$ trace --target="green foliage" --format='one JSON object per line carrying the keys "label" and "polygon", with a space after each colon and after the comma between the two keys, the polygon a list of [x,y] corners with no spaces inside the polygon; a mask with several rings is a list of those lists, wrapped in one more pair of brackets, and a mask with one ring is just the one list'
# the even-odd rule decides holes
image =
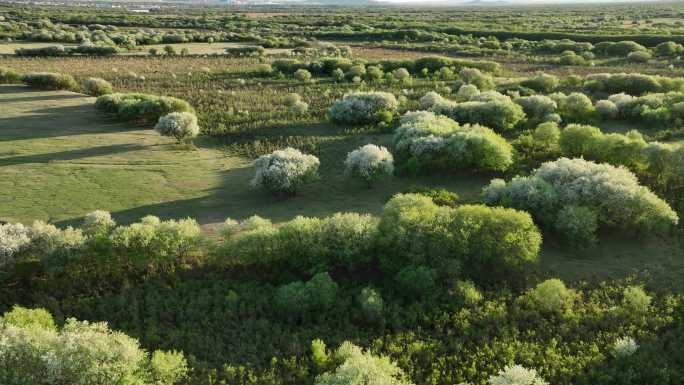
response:
{"label": "green foliage", "polygon": [[101,78],[89,78],[84,82],[83,87],[86,94],[97,97],[104,95],[113,93],[113,89],[111,84],[105,80]]}
{"label": "green foliage", "polygon": [[571,311],[576,297],[576,293],[572,289],[568,289],[562,281],[558,279],[549,279],[539,284],[533,289],[530,290],[527,294],[531,302],[543,312],[561,314]]}
{"label": "green foliage", "polygon": [[296,281],[279,287],[276,291],[274,300],[274,304],[277,310],[290,318],[297,318],[303,314],[329,309],[336,301],[338,286],[330,277],[327,273],[318,273],[306,282]]}
{"label": "green foliage", "polygon": [[38,73],[29,73],[22,75],[21,80],[30,87],[48,90],[67,90],[74,91],[78,89],[78,85],[72,76],[67,74],[42,72]]}
{"label": "green foliage", "polygon": [[436,286],[435,277],[436,279],[436,272],[432,269],[422,266],[407,266],[397,273],[395,279],[400,291],[409,298],[419,298],[424,297],[430,294],[435,290]]}
{"label": "green foliage", "polygon": [[171,97],[133,93],[125,94],[116,93],[112,94],[108,94],[98,97],[95,103],[95,107],[99,110],[110,113],[114,113],[119,119],[127,121],[131,120],[146,123],[157,122],[162,116],[177,112],[183,112],[194,113],[194,109],[186,101]]}
{"label": "green foliage", "polygon": [[22,80],[22,75],[14,70],[10,68],[0,67],[0,84],[11,84],[20,83]]}
{"label": "green foliage", "polygon": [[359,294],[358,299],[361,309],[366,320],[373,322],[376,322],[382,319],[384,308],[384,302],[380,293],[372,287],[364,287]]}
{"label": "green foliage", "polygon": [[5,313],[0,319],[0,324],[9,325],[19,328],[36,329],[52,331],[57,330],[52,315],[46,310],[41,308],[33,309],[29,309],[16,305],[12,309],[12,310]]}
{"label": "green foliage", "polygon": [[382,356],[378,357],[373,355],[369,352],[362,352],[361,349],[354,346],[351,348],[343,348],[343,344],[336,352],[337,358],[343,362],[333,371],[325,373],[317,377],[315,381],[315,385],[354,385],[358,384],[371,385],[412,385],[403,371],[387,357]]}

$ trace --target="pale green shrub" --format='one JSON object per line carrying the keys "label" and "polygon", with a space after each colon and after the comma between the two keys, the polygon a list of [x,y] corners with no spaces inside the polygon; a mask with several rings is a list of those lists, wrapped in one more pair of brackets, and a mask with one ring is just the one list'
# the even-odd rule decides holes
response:
{"label": "pale green shrub", "polygon": [[368,352],[362,352],[360,348],[353,346],[343,348],[344,343],[335,354],[336,359],[342,363],[333,371],[325,373],[315,378],[314,385],[412,385],[403,371],[387,357],[381,356],[375,356]]}
{"label": "pale green shrub", "polygon": [[107,81],[101,78],[89,78],[84,82],[83,86],[86,94],[98,97],[102,95],[109,94],[113,94],[113,88],[111,84]]}
{"label": "pale green shrub", "polygon": [[197,117],[194,113],[188,112],[173,112],[159,118],[159,120],[155,126],[155,128],[161,135],[174,137],[178,142],[187,141],[195,137],[199,134],[200,130],[198,123]]}
{"label": "pale green shrub", "polygon": [[356,177],[361,179],[370,185],[383,176],[391,176],[394,171],[394,160],[392,154],[384,147],[372,144],[368,144],[348,153],[345,163],[345,175]]}
{"label": "pale green shrub", "polygon": [[393,94],[384,92],[358,92],[345,95],[342,99],[335,102],[330,109],[330,115],[333,122],[341,124],[373,124],[381,122],[387,122],[392,119],[397,110],[399,105],[397,99]]}
{"label": "pale green shrub", "polygon": [[534,369],[527,369],[519,365],[508,365],[496,375],[489,376],[488,385],[548,385],[548,383],[541,378]]}
{"label": "pale green shrub", "polygon": [[574,290],[568,289],[562,281],[558,279],[549,279],[539,284],[527,294],[532,302],[542,311],[550,313],[563,313],[572,309],[576,296]]}

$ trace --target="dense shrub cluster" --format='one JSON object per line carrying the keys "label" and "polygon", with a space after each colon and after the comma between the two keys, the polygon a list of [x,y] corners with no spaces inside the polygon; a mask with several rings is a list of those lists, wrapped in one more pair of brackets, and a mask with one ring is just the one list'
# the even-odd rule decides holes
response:
{"label": "dense shrub cluster", "polygon": [[600,129],[596,127],[584,125],[570,124],[562,130],[559,139],[560,148],[563,155],[570,158],[581,157],[589,160],[608,163],[614,165],[622,165],[634,170],[641,164],[643,158],[642,153],[647,144],[642,135],[637,131],[633,130],[624,135],[615,133],[607,134],[602,133]]}
{"label": "dense shrub cluster", "polygon": [[5,313],[0,319],[0,362],[0,382],[6,385],[21,385],[25,384],[48,385],[59,383],[100,385],[123,384],[158,385],[172,385],[186,379],[188,372],[187,363],[182,353],[155,351],[151,356],[140,348],[138,341],[120,332],[111,330],[106,323],[91,323],[70,318],[60,330],[55,327],[51,315],[43,309],[29,310],[16,306],[12,311]]}
{"label": "dense shrub cluster", "polygon": [[421,111],[408,113],[401,118],[401,125],[396,129],[393,140],[393,144],[398,160],[407,166],[425,171],[467,169],[504,171],[512,164],[512,147],[505,139],[488,128],[477,125],[469,125],[461,126],[455,121],[443,116],[437,116],[430,112]]}
{"label": "dense shrub cluster", "polygon": [[255,175],[251,182],[251,186],[255,188],[262,188],[273,194],[280,195],[294,195],[304,185],[318,178],[318,170],[320,162],[316,156],[304,154],[297,150],[292,148],[287,148],[259,157],[255,162]]}
{"label": "dense shrub cluster", "polygon": [[186,101],[172,97],[151,95],[136,93],[116,93],[103,95],[97,98],[95,105],[97,109],[102,111],[115,114],[119,119],[129,121],[127,120],[139,121],[145,123],[150,123],[157,122],[162,116],[176,112],[183,112],[194,113],[194,109]]}
{"label": "dense shrub cluster", "polygon": [[384,208],[378,228],[378,239],[380,250],[388,250],[380,255],[380,264],[383,270],[389,272],[397,272],[407,266],[424,265],[435,269],[442,275],[455,275],[462,269],[473,277],[485,281],[518,272],[526,265],[536,262],[541,242],[541,237],[529,214],[509,209],[470,205],[465,205],[454,208],[436,205],[429,197],[413,194],[399,194],[388,202]]}
{"label": "dense shrub cluster", "polygon": [[78,86],[72,75],[44,72],[40,73],[30,73],[22,75],[21,80],[30,87],[47,90],[77,90]]}
{"label": "dense shrub cluster", "polygon": [[278,311],[282,314],[292,319],[296,319],[305,313],[327,310],[335,304],[338,290],[338,286],[327,273],[318,273],[306,282],[297,281],[278,287],[275,294],[274,303]]}
{"label": "dense shrub cluster", "polygon": [[[569,206],[584,207],[592,211],[599,228],[611,228],[625,230],[645,236],[664,233],[679,222],[678,216],[670,207],[647,188],[640,185],[635,175],[626,169],[579,159],[562,158],[556,161],[545,163],[529,177],[516,177],[507,183],[500,179],[494,179],[484,191],[484,200],[491,205],[500,205],[528,211],[543,225],[551,226],[567,219],[560,215],[569,213],[563,210]],[[590,223],[584,215],[572,215],[578,222],[571,226],[584,226]],[[560,228],[572,227],[567,223],[563,223]],[[572,235],[566,231],[565,235]]]}
{"label": "dense shrub cluster", "polygon": [[684,92],[669,92],[667,93],[655,93],[649,94],[639,97],[633,97],[624,93],[611,95],[608,100],[615,104],[617,111],[617,119],[636,119],[648,123],[669,126],[678,126],[684,123]]}
{"label": "dense shrub cluster", "polygon": [[588,75],[584,80],[584,88],[591,92],[607,94],[625,93],[630,95],[639,96],[647,93],[668,92],[672,91],[679,92],[684,92],[684,79],[640,74],[638,73],[619,73],[615,74],[603,73]]}
{"label": "dense shrub cluster", "polygon": [[436,113],[448,116],[453,119],[462,124],[477,124],[494,129],[496,131],[502,132],[514,129],[526,116],[521,106],[513,102],[510,97],[494,92],[484,92],[476,95],[468,101],[460,102],[456,102],[443,98],[434,98],[434,103],[430,109]]}
{"label": "dense shrub cluster", "polygon": [[21,74],[14,70],[10,68],[0,67],[0,84],[13,84],[21,82]]}
{"label": "dense shrub cluster", "polygon": [[240,46],[236,47],[229,47],[225,49],[226,56],[239,57],[243,57],[245,56],[250,57],[254,57],[263,56],[265,52],[264,47],[260,46]]}
{"label": "dense shrub cluster", "polygon": [[398,104],[397,100],[393,94],[385,92],[356,92],[345,95],[342,99],[335,102],[330,109],[330,115],[333,122],[340,124],[374,124],[384,122],[390,122],[393,118],[398,108]]}

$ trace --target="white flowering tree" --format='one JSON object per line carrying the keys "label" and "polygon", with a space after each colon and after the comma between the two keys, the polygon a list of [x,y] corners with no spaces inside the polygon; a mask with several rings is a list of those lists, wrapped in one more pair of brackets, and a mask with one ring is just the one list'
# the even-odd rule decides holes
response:
{"label": "white flowering tree", "polygon": [[432,112],[420,111],[405,114],[401,119],[401,125],[396,129],[393,140],[395,152],[399,161],[404,162],[418,162],[420,168],[430,170],[445,170],[468,169],[504,171],[512,164],[512,147],[505,139],[488,128],[477,125],[469,125],[461,126],[455,121],[446,117],[436,115]]}
{"label": "white flowering tree", "polygon": [[489,385],[548,385],[548,383],[541,378],[534,369],[528,369],[518,365],[508,365],[496,375],[491,375],[488,381]]}
{"label": "white flowering tree", "polygon": [[412,385],[401,368],[400,368],[387,357],[373,355],[369,352],[364,352],[358,347],[348,342],[344,342],[335,353],[334,358],[342,363],[333,371],[324,373],[316,378],[315,385],[357,385],[361,384],[368,385]]}
{"label": "white flowering tree", "polygon": [[396,98],[393,94],[385,92],[358,92],[345,95],[342,99],[335,102],[330,109],[330,115],[333,122],[341,124],[373,124],[391,121],[398,108],[399,104]]}
{"label": "white flowering tree", "polygon": [[0,377],[0,382],[4,385],[21,385],[25,384],[40,385],[67,384],[108,385],[114,384],[173,385],[186,378],[188,369],[186,360],[181,353],[171,352],[155,352],[151,361],[147,352],[140,348],[138,341],[122,333],[109,329],[106,323],[93,323],[68,319],[63,328],[57,330],[49,313],[41,309],[32,310],[17,307],[0,318]]}
{"label": "white flowering tree", "polygon": [[[483,194],[486,203],[492,205],[501,205],[528,211],[540,222],[550,225],[566,220],[558,215],[569,215],[567,210],[562,210],[568,206],[584,207],[594,213],[599,228],[615,228],[648,235],[664,233],[680,222],[678,216],[665,201],[640,184],[636,176],[626,168],[596,163],[579,158],[574,159],[562,158],[556,161],[543,163],[530,177],[517,177],[507,183],[501,180],[494,180],[484,189]],[[572,234],[583,234],[586,238],[586,233],[575,229]],[[570,228],[566,223],[559,228]],[[576,209],[572,215],[579,214]]]}
{"label": "white flowering tree", "polygon": [[174,112],[160,117],[154,129],[164,136],[170,136],[176,138],[178,142],[186,141],[190,140],[198,135],[200,130],[198,123],[197,117],[194,113],[188,112]]}
{"label": "white flowering tree", "polygon": [[394,163],[392,154],[384,147],[371,144],[367,144],[349,153],[344,163],[345,167],[345,174],[349,176],[357,177],[366,182],[369,186],[380,177],[392,175],[394,170]]}
{"label": "white flowering tree", "polygon": [[260,157],[256,160],[255,165],[256,172],[254,177],[251,182],[251,186],[255,188],[262,188],[276,195],[294,195],[303,185],[312,181],[318,178],[318,169],[320,165],[319,159],[312,155],[304,154],[293,148],[286,148]]}

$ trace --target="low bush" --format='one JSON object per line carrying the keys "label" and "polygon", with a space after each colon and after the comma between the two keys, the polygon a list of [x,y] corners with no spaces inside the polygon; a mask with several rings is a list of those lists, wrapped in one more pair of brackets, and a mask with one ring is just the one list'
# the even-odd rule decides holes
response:
{"label": "low bush", "polygon": [[459,75],[462,81],[466,84],[472,85],[476,87],[480,90],[491,90],[495,88],[495,83],[491,75],[483,73],[478,69],[474,68],[464,68],[459,71]]}
{"label": "low bush", "polygon": [[615,74],[603,73],[588,75],[584,80],[583,87],[590,92],[607,94],[626,93],[630,95],[639,96],[648,93],[677,91],[676,92],[684,91],[684,78],[672,78],[634,73],[619,73]]}
{"label": "low bush", "polygon": [[155,126],[155,128],[161,135],[174,137],[180,144],[183,141],[188,141],[195,137],[199,134],[200,130],[197,120],[197,116],[193,113],[189,112],[173,112],[159,118],[159,120]]}
{"label": "low bush", "polygon": [[227,56],[236,57],[257,57],[262,56],[266,53],[264,47],[260,46],[240,46],[238,47],[231,47],[225,48],[225,52]]}
{"label": "low bush", "polygon": [[564,121],[575,123],[584,123],[591,122],[595,117],[595,109],[591,100],[589,97],[582,93],[572,93],[568,95],[557,93],[550,96],[558,105],[558,113]]}
{"label": "low bush", "polygon": [[83,87],[86,94],[97,97],[104,95],[113,93],[113,89],[111,84],[105,80],[101,78],[89,78],[84,82]]}
{"label": "low bush", "polygon": [[304,154],[297,150],[292,148],[287,148],[259,157],[255,162],[255,175],[250,183],[253,188],[261,188],[273,194],[281,196],[293,195],[306,184],[318,179],[318,170],[320,162],[316,156]]}
{"label": "low bush", "polygon": [[571,310],[577,295],[572,289],[568,289],[562,281],[558,279],[549,279],[539,284],[528,292],[527,296],[534,306],[540,309],[542,312],[562,314]]}
{"label": "low bush", "polygon": [[626,166],[632,169],[637,169],[643,162],[643,151],[647,144],[642,135],[637,131],[633,130],[625,134],[616,134],[618,133],[604,134],[599,128],[591,126],[572,124],[562,130],[559,140],[559,144],[563,155],[570,158],[577,157],[582,157],[586,159],[601,162],[605,162],[614,165],[621,165]]}
{"label": "low bush", "polygon": [[45,72],[33,73],[24,74],[21,79],[24,83],[31,87],[46,90],[69,90],[73,91],[78,89],[78,85],[71,75]]}
{"label": "low bush", "polygon": [[14,70],[10,68],[0,67],[0,84],[11,84],[20,83],[22,78],[21,74]]}
{"label": "low bush", "polygon": [[369,321],[375,322],[383,318],[384,302],[382,297],[378,291],[371,287],[364,287],[359,294],[358,300],[365,318]]}
{"label": "low bush", "polygon": [[95,107],[99,110],[115,114],[119,119],[127,121],[131,120],[138,121],[146,124],[158,122],[161,117],[175,112],[183,112],[194,113],[194,109],[186,101],[171,97],[134,93],[124,94],[118,93],[103,95],[98,97],[95,103]]}
{"label": "low bush", "polygon": [[543,73],[538,73],[538,74],[519,83],[524,87],[526,87],[541,93],[550,93],[556,90],[560,84],[558,77],[551,75]]}
{"label": "low bush", "polygon": [[541,378],[534,369],[528,369],[518,365],[508,365],[496,375],[491,375],[488,381],[489,385],[548,385],[548,383]]}
{"label": "low bush", "polygon": [[394,160],[392,154],[384,147],[371,144],[367,144],[349,153],[344,163],[346,175],[359,178],[365,182],[370,186],[381,177],[386,176],[391,176],[394,171]]}
{"label": "low bush", "polygon": [[398,108],[398,102],[394,95],[386,92],[357,92],[345,95],[342,99],[335,102],[330,109],[330,115],[333,122],[340,124],[375,124],[383,122],[388,123],[391,121]]}

